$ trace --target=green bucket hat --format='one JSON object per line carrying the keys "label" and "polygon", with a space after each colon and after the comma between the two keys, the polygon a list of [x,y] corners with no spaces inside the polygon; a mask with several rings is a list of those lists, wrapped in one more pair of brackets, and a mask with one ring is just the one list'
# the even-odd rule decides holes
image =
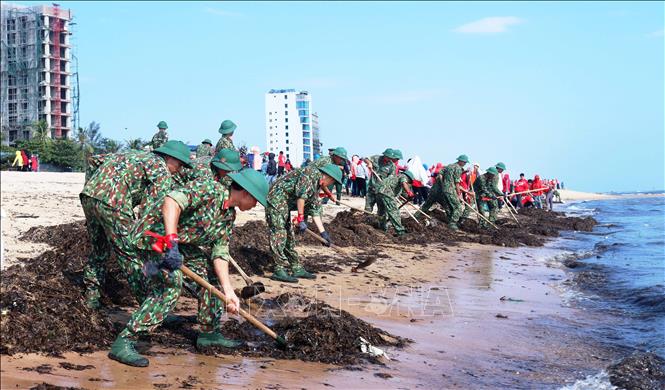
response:
{"label": "green bucket hat", "polygon": [[499,174],[496,168],[495,167],[491,167],[489,168],[488,168],[486,172],[491,174],[493,175],[497,175]]}
{"label": "green bucket hat", "polygon": [[239,152],[231,149],[221,149],[214,157],[211,161],[211,164],[217,168],[227,171],[237,171],[241,169],[242,165],[240,160],[240,156]]}
{"label": "green bucket hat", "polygon": [[393,148],[394,158],[402,160],[403,158],[402,152],[398,149],[394,149]]}
{"label": "green bucket hat", "polygon": [[168,126],[166,122],[164,121],[160,121],[157,125],[158,128],[161,129],[168,129]]}
{"label": "green bucket hat", "polygon": [[458,155],[457,161],[461,161],[467,163],[470,161],[467,155],[463,154],[459,156]]}
{"label": "green bucket hat", "polygon": [[160,147],[154,150],[154,152],[173,157],[177,159],[183,163],[186,167],[191,168],[190,151],[188,146],[182,142],[174,140],[170,140]]}
{"label": "green bucket hat", "polygon": [[412,172],[407,170],[408,171],[404,171],[404,173],[412,182],[415,178],[415,177]]}
{"label": "green bucket hat", "polygon": [[387,148],[383,153],[382,155],[388,158],[394,158],[394,153],[393,149],[389,148]]}
{"label": "green bucket hat", "polygon": [[337,183],[342,184],[342,173],[340,167],[337,166],[333,164],[326,164],[325,166],[321,167],[319,167],[319,170],[323,173],[333,178]]}
{"label": "green bucket hat", "polygon": [[212,145],[212,141],[209,139],[205,139],[201,142],[204,144],[206,144],[206,143],[210,145]]}
{"label": "green bucket hat", "polygon": [[219,129],[219,133],[224,134],[222,135],[232,134],[235,130],[237,127],[235,123],[230,120],[224,120],[221,124]]}
{"label": "green bucket hat", "polygon": [[336,147],[332,152],[332,154],[341,158],[345,160],[348,160],[347,156],[347,152],[345,148],[341,147]]}
{"label": "green bucket hat", "polygon": [[499,169],[506,170],[506,165],[502,162],[498,162],[495,166],[496,169]]}
{"label": "green bucket hat", "polygon": [[267,206],[267,195],[269,191],[269,186],[263,174],[251,168],[245,168],[238,172],[230,173],[228,176],[240,186],[252,195],[259,203],[265,207]]}

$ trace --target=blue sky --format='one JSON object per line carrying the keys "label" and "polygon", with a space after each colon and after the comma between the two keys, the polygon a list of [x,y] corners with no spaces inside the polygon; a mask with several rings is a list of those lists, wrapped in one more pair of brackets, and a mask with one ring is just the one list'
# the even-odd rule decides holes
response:
{"label": "blue sky", "polygon": [[512,176],[522,173],[561,178],[569,188],[592,191],[665,189],[664,132],[664,6],[662,2],[461,3],[415,2],[269,2],[249,3],[219,2],[64,2],[60,5],[73,10],[75,16],[74,41],[79,62],[81,97],[81,122],[99,121],[104,135],[116,139],[151,138],[158,120],[168,121],[170,137],[196,144],[204,138],[217,139],[220,121],[231,118],[239,125],[235,141],[264,147],[264,93],[273,88],[294,88],[312,93],[314,111],[319,112],[323,146],[344,146],[352,153],[375,154],[387,147],[401,148],[406,157],[418,154],[427,162],[450,162],[462,152],[485,167],[503,160]]}

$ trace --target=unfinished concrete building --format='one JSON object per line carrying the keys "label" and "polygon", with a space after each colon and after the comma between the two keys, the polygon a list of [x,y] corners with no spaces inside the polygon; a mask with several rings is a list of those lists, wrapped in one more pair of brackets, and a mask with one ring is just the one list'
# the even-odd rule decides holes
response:
{"label": "unfinished concrete building", "polygon": [[33,124],[41,120],[46,121],[50,130],[48,135],[52,138],[68,138],[72,129],[73,112],[76,105],[73,101],[71,62],[71,52],[69,28],[72,17],[71,10],[61,9],[56,3],[51,6],[34,6],[28,7],[2,3],[1,10],[1,124],[3,141],[10,144],[20,140],[33,138],[34,134]]}

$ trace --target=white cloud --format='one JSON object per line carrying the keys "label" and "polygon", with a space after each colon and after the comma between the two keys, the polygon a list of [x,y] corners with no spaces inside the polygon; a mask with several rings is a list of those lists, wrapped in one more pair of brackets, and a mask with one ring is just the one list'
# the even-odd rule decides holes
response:
{"label": "white cloud", "polygon": [[205,12],[209,14],[220,16],[231,17],[235,17],[243,15],[241,14],[236,12],[224,10],[216,8],[212,8],[208,7],[206,9],[205,7]]}
{"label": "white cloud", "polygon": [[488,17],[471,22],[460,26],[454,29],[455,32],[469,34],[492,34],[506,32],[509,26],[520,24],[524,22],[523,19],[513,16],[508,16],[504,17]]}
{"label": "white cloud", "polygon": [[664,34],[664,29],[660,29],[652,32],[646,35],[649,37],[655,38],[659,37],[663,37],[665,33]]}
{"label": "white cloud", "polygon": [[430,100],[441,95],[443,91],[439,89],[425,89],[421,90],[412,90],[393,92],[380,95],[369,96],[361,99],[368,103],[385,104],[404,104],[415,103]]}

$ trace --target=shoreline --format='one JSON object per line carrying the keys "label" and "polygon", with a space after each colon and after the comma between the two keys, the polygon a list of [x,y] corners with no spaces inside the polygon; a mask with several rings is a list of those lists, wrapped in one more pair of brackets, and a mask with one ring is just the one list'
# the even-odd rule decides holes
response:
{"label": "shoreline", "polygon": [[[33,354],[0,357],[3,368],[1,387],[25,387],[44,382],[64,386],[142,388],[169,383],[174,387],[195,375],[194,386],[208,388],[224,382],[239,387],[268,387],[278,385],[288,388],[334,386],[357,387],[360,379],[366,388],[407,387],[560,387],[601,371],[609,364],[609,351],[574,335],[576,308],[565,305],[559,284],[566,278],[564,270],[549,263],[563,251],[545,247],[505,248],[478,244],[460,243],[453,246],[438,244],[415,247],[381,244],[382,258],[363,272],[323,272],[316,281],[302,281],[297,285],[280,284],[263,277],[254,277],[270,288],[266,296],[276,296],[284,292],[294,292],[321,299],[395,335],[412,338],[415,342],[401,350],[387,348],[388,355],[394,359],[385,366],[366,364],[358,371],[319,363],[227,356],[213,357],[154,346],[150,369],[136,369],[108,360],[105,350],[83,355],[71,352],[64,354],[66,362],[95,367],[78,371],[60,367],[62,359]],[[6,207],[14,218],[10,219],[16,253],[33,256],[49,246],[17,240],[31,225],[50,226],[44,220],[57,224],[81,219],[75,173],[73,177],[59,183],[45,183],[34,191],[45,204],[39,205],[39,218],[18,217],[14,207],[25,207],[37,213],[33,199],[3,199],[3,212]],[[314,253],[336,256],[332,249],[317,247],[302,247],[303,256]],[[238,224],[261,217],[263,209],[256,209],[249,213],[239,213]],[[23,369],[36,367],[50,363],[53,373],[38,374]],[[179,314],[191,314],[192,299],[181,299]],[[346,208],[328,205],[326,222],[337,212]],[[242,279],[232,274],[234,285],[242,286]],[[49,207],[47,203],[56,201],[60,207]],[[3,196],[8,183],[3,176]],[[40,211],[48,208],[49,212],[45,217]],[[7,226],[3,220],[3,240]],[[360,203],[361,199],[351,198],[353,202]],[[13,224],[20,220],[20,228]]]}

